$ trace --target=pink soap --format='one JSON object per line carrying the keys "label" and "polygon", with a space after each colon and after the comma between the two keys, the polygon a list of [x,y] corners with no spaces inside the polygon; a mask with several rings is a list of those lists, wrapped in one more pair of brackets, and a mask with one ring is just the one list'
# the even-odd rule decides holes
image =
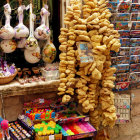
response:
{"label": "pink soap", "polygon": [[83,124],[91,133],[91,131],[95,131],[97,130],[93,127],[87,122],[83,122]]}
{"label": "pink soap", "polygon": [[85,133],[90,131],[80,122],[78,122],[77,125],[79,125],[79,126]]}

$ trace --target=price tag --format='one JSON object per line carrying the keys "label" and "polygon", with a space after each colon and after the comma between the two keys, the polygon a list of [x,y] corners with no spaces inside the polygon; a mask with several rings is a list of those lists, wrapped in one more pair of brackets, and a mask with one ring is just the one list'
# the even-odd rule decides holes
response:
{"label": "price tag", "polygon": [[55,140],[54,135],[50,135],[49,138],[49,140]]}

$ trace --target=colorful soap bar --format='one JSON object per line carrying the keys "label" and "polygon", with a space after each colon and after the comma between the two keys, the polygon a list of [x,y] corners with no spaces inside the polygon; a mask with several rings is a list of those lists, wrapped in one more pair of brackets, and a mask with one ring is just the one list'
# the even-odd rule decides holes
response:
{"label": "colorful soap bar", "polygon": [[129,64],[129,60],[131,58],[128,56],[117,56],[116,63],[117,64]]}
{"label": "colorful soap bar", "polygon": [[136,64],[131,64],[130,67],[130,72],[140,72],[140,63]]}
{"label": "colorful soap bar", "polygon": [[116,76],[116,82],[124,82],[129,81],[129,73],[117,73]]}
{"label": "colorful soap bar", "polygon": [[128,47],[121,47],[119,52],[118,55],[123,56],[128,56],[129,54],[130,48]]}
{"label": "colorful soap bar", "polygon": [[140,38],[131,38],[130,41],[130,46],[132,47],[136,47],[140,46]]}
{"label": "colorful soap bar", "polygon": [[131,16],[131,21],[140,21],[140,14],[138,13],[132,13]]}
{"label": "colorful soap bar", "polygon": [[136,63],[140,63],[140,55],[131,55],[130,58],[130,62],[131,64]]}
{"label": "colorful soap bar", "polygon": [[134,30],[140,30],[140,22],[132,22],[132,26],[131,29]]}
{"label": "colorful soap bar", "polygon": [[130,36],[130,31],[128,30],[118,30],[119,33],[121,38],[129,38]]}
{"label": "colorful soap bar", "polygon": [[140,46],[138,47],[130,47],[130,55],[140,55]]}

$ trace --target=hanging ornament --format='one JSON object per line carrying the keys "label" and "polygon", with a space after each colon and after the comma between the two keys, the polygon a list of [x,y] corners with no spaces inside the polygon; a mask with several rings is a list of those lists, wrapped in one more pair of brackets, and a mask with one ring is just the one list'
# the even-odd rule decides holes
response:
{"label": "hanging ornament", "polygon": [[15,32],[15,38],[19,39],[28,37],[29,33],[29,29],[23,24],[23,20],[24,16],[23,17],[23,12],[25,8],[25,6],[23,5],[21,5],[21,1],[19,1],[20,7],[19,5],[18,12],[19,24],[14,28]]}
{"label": "hanging ornament", "polygon": [[17,46],[16,42],[14,40],[10,39],[11,40],[2,40],[1,43],[1,47],[4,53],[11,53],[15,51]]}
{"label": "hanging ornament", "polygon": [[38,47],[32,51],[30,50],[25,49],[24,53],[25,59],[26,61],[32,64],[39,62],[41,57],[40,54],[40,48]]}
{"label": "hanging ornament", "polygon": [[25,48],[29,50],[33,50],[37,48],[38,47],[38,43],[34,36],[34,19],[32,9],[32,0],[30,2],[30,34],[25,44]]}
{"label": "hanging ornament", "polygon": [[29,37],[26,42],[25,44],[25,48],[26,48],[24,52],[25,60],[28,62],[33,64],[39,62],[41,57],[40,52],[40,48],[37,41],[34,36],[34,20],[32,10],[32,0],[30,2],[30,33]]}
{"label": "hanging ornament", "polygon": [[13,27],[10,26],[10,21],[11,15],[10,17],[11,12],[11,8],[8,0],[7,0],[7,4],[5,5],[4,6],[4,12],[6,19],[5,26],[3,26],[0,30],[0,38],[5,39],[12,39],[14,36],[15,32],[13,28]]}
{"label": "hanging ornament", "polygon": [[44,62],[51,63],[53,62],[56,56],[56,49],[53,43],[51,42],[48,43],[48,45],[47,43],[43,49],[42,54],[42,58]]}
{"label": "hanging ornament", "polygon": [[[49,35],[48,42],[47,42],[42,51],[42,58],[45,63],[52,63],[54,60],[56,56],[56,49],[54,45],[50,40],[50,33]],[[49,27],[49,20],[47,15],[46,22],[46,26]],[[47,9],[48,9],[48,6],[46,5],[43,6]]]}
{"label": "hanging ornament", "polygon": [[50,30],[48,26],[46,26],[45,22],[46,24],[46,19],[50,14],[47,10],[47,9],[43,7],[41,10],[40,14],[42,19],[41,21],[41,25],[37,28],[36,28],[35,32],[35,36],[37,39],[44,40],[48,40],[48,39],[50,35]]}

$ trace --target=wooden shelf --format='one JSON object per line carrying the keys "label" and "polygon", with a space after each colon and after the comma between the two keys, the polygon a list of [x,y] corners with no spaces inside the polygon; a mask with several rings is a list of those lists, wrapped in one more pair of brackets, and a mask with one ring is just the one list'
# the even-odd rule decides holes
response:
{"label": "wooden shelf", "polygon": [[18,82],[16,81],[14,81],[8,84],[4,85],[0,85],[0,94],[2,94],[4,98],[5,97],[13,96],[22,95],[36,94],[48,92],[56,92],[59,85],[59,82],[61,81],[57,80],[54,80],[50,81],[45,81],[29,83],[22,85]]}

